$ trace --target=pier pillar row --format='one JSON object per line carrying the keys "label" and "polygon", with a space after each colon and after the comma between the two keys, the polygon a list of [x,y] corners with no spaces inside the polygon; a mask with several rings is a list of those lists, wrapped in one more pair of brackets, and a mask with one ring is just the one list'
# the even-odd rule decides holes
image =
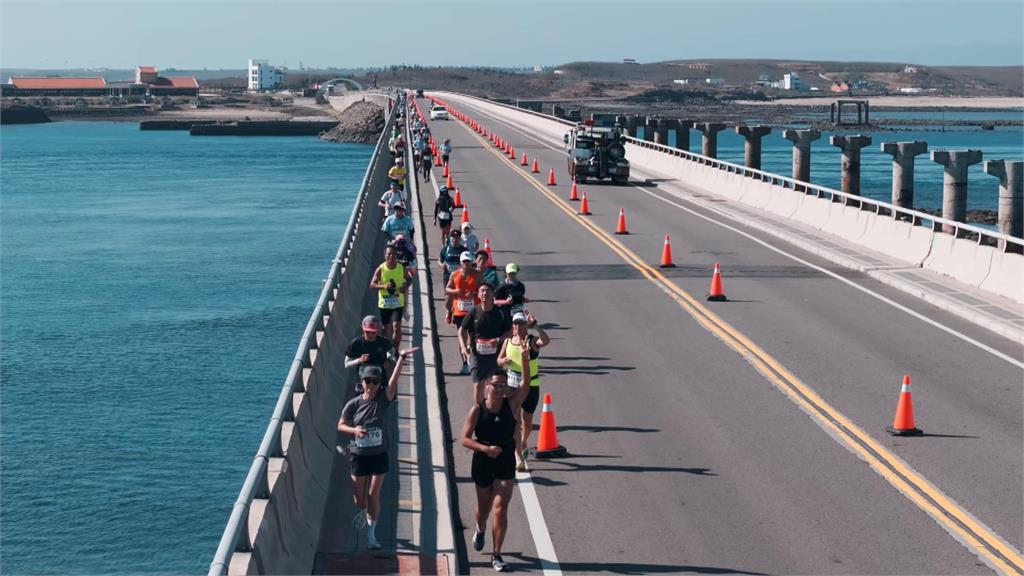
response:
{"label": "pier pillar row", "polygon": [[793,142],[792,165],[792,178],[804,182],[810,182],[811,143],[821,138],[821,132],[813,129],[787,129],[782,132],[784,138]]}
{"label": "pier pillar row", "polygon": [[644,122],[644,133],[643,140],[650,142],[654,142],[659,120],[656,116],[647,116]]}
{"label": "pier pillar row", "polygon": [[[988,174],[999,178],[998,211],[997,231],[1001,233],[1020,238],[1024,235],[1024,161],[1002,160],[984,162],[984,171]],[[1000,249],[1006,249],[1005,242],[1001,242]]]}
{"label": "pier pillar row", "polygon": [[[959,222],[966,222],[966,204],[968,185],[967,171],[969,166],[982,161],[982,150],[960,150],[956,151],[942,150],[931,152],[931,160],[944,166],[943,187],[943,199],[942,218]],[[954,233],[956,229],[951,225],[943,225],[943,232]]]}
{"label": "pier pillar row", "polygon": [[725,124],[721,123],[714,123],[707,122],[703,123],[696,123],[695,128],[702,133],[702,155],[712,158],[717,158],[717,133],[725,128]]}
{"label": "pier pillar row", "polygon": [[690,136],[690,129],[694,127],[695,122],[691,120],[685,120],[679,119],[675,127],[676,139],[676,148],[689,152]]}
{"label": "pier pillar row", "polygon": [[910,142],[882,142],[880,151],[893,156],[893,168],[891,201],[895,206],[908,209],[913,209],[914,197],[914,160],[916,156],[927,152],[927,142],[921,141],[914,141]]}
{"label": "pier pillar row", "polygon": [[737,134],[741,135],[745,138],[744,149],[744,157],[745,167],[760,170],[761,166],[761,152],[762,148],[761,141],[763,136],[771,133],[771,127],[767,126],[736,126],[735,130]]}
{"label": "pier pillar row", "polygon": [[841,162],[841,191],[848,194],[860,195],[860,163],[861,149],[871,144],[872,137],[858,134],[845,136],[830,136],[830,145],[840,148],[842,153]]}

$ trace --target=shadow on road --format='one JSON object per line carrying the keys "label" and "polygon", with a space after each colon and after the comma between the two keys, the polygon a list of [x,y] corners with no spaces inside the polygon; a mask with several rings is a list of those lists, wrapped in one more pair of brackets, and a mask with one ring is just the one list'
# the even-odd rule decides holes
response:
{"label": "shadow on road", "polygon": [[598,432],[625,432],[648,433],[660,432],[660,429],[631,427],[611,426],[589,426],[572,425],[568,426],[558,426],[558,432],[573,431]]}
{"label": "shadow on road", "polygon": [[[601,574],[640,575],[645,574],[668,573],[721,574],[734,574],[754,576],[769,576],[765,573],[746,571],[732,568],[686,565],[652,564],[625,562],[608,563],[588,562],[560,562],[559,566],[562,572],[578,572],[592,574]],[[505,552],[503,555],[507,561],[514,557],[516,561],[508,562],[515,568],[540,570],[540,562],[538,558],[518,553]],[[481,562],[480,566],[488,566]]]}

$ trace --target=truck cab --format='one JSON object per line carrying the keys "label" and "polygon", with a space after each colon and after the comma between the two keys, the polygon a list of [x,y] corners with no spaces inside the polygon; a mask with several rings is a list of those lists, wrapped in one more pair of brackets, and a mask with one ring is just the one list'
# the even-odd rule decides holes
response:
{"label": "truck cab", "polygon": [[563,140],[567,147],[567,163],[569,175],[574,182],[582,183],[590,179],[611,179],[613,183],[621,185],[628,183],[630,166],[625,157],[625,138],[620,127],[616,125],[606,126],[596,126],[591,119],[576,125],[564,135]]}

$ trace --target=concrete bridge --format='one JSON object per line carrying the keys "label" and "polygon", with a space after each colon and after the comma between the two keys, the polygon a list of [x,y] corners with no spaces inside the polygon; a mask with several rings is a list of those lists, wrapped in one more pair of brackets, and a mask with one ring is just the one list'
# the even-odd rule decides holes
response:
{"label": "concrete bridge", "polygon": [[[458,94],[428,94],[451,109],[453,121],[430,123],[435,138],[451,138],[454,148],[451,171],[480,237],[490,239],[496,264],[519,263],[532,310],[555,340],[540,358],[542,388],[555,398],[560,441],[572,455],[562,460],[531,461],[531,471],[519,474],[504,554],[518,571],[560,573],[1024,573],[1024,461],[1024,360],[1024,257],[1020,237],[914,211],[911,203],[881,203],[857,195],[855,175],[860,139],[836,140],[844,149],[845,191],[815,186],[804,173],[806,133],[794,132],[794,178],[756,169],[756,145],[750,144],[745,167],[716,160],[713,135],[725,127],[706,125],[704,155],[665,146],[655,123],[649,140],[631,138],[626,151],[634,170],[629,186],[583,185],[592,214],[582,216],[569,196],[560,119]],[[469,377],[461,376],[452,328],[441,323],[436,235],[430,225],[436,181],[410,183],[422,266],[410,307],[411,343],[425,347],[398,391],[392,466],[384,492],[384,555],[371,555],[352,527],[347,461],[334,452],[336,419],[353,386],[340,358],[362,315],[373,308],[365,287],[381,253],[376,202],[389,158],[377,146],[360,197],[209,573],[442,573],[490,571],[486,558],[469,547],[475,502],[467,452],[451,441],[470,406]],[[912,376],[920,438],[897,438],[887,435],[903,374]],[[894,197],[907,198],[907,159],[921,152],[919,145],[882,146],[894,159]],[[1009,227],[1019,220],[1019,165],[988,170],[1005,180]],[[954,199],[963,188],[957,166],[976,160],[973,153],[936,154],[935,160],[949,165],[947,188]],[[704,302],[712,265],[721,262],[728,302]],[[676,268],[657,267],[666,234],[670,236]],[[630,235],[612,234],[621,207],[628,217]],[[514,148],[515,160],[487,137],[496,135]],[[536,174],[517,160],[523,154],[542,167]],[[741,128],[752,143],[761,130]],[[547,185],[548,170],[554,169],[557,185]]]}

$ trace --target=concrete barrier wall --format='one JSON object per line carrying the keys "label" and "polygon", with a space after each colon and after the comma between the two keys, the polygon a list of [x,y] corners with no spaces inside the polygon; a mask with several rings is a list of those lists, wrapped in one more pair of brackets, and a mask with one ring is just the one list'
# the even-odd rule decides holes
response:
{"label": "concrete barrier wall", "polygon": [[[634,166],[677,179],[689,189],[725,197],[801,223],[890,256],[913,266],[920,266],[1017,302],[1024,303],[1024,255],[1000,251],[973,238],[959,238],[885,214],[843,203],[840,192],[807,184],[809,193],[794,189],[797,183],[786,177],[748,170],[743,167],[694,154],[631,139],[627,146],[627,157]],[[561,144],[563,135],[573,123],[541,114],[465,95],[438,93],[439,97],[456,106],[460,99],[472,100],[475,105],[484,107],[488,113],[513,123],[553,144]],[[967,225],[959,224],[967,233],[991,240],[992,232]],[[864,200],[865,208],[889,207],[884,203]]]}

